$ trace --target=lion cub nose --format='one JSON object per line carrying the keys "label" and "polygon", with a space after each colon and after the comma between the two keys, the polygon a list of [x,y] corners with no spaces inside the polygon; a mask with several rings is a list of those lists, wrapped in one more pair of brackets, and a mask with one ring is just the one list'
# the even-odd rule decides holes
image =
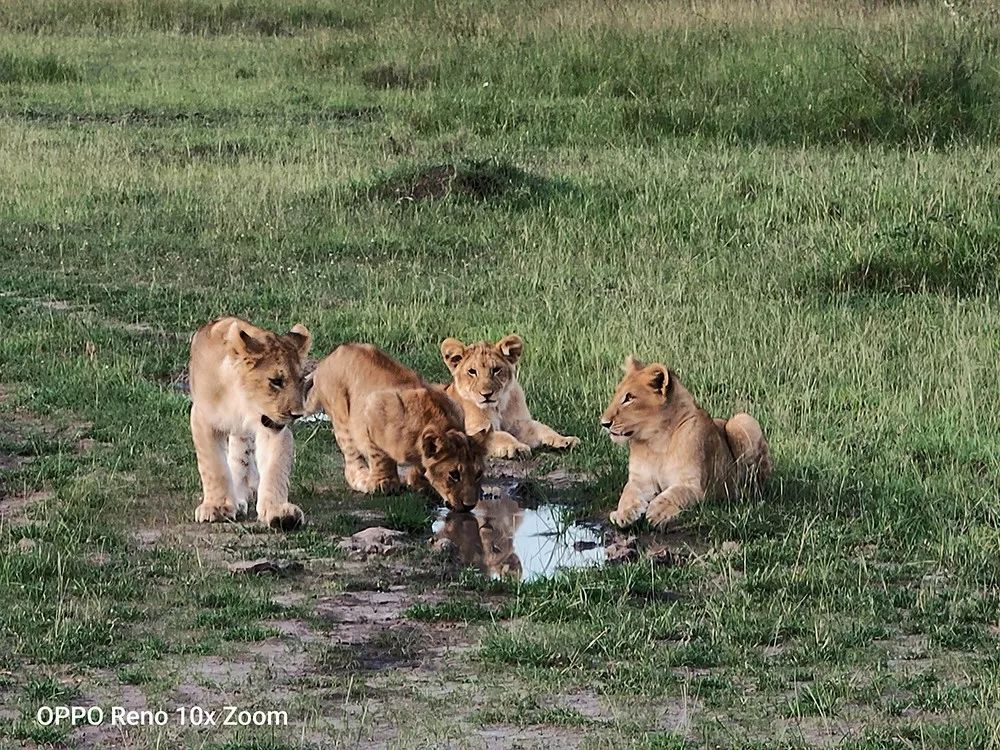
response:
{"label": "lion cub nose", "polygon": [[602,420],[601,423],[601,427],[605,429],[609,429],[612,425],[612,421],[610,420]]}

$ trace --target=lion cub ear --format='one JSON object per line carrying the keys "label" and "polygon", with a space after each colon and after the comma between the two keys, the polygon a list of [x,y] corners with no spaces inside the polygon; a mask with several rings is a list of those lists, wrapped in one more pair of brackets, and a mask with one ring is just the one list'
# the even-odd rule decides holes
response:
{"label": "lion cub ear", "polygon": [[265,349],[264,343],[242,327],[239,322],[234,321],[226,333],[224,339],[230,354],[236,357],[255,357],[261,354]]}
{"label": "lion cub ear", "polygon": [[454,338],[447,338],[442,341],[440,349],[442,356],[445,363],[451,372],[454,372],[460,362],[465,355],[466,347],[462,342]]}
{"label": "lion cub ear", "polygon": [[421,454],[424,459],[431,459],[438,455],[442,450],[444,441],[443,436],[434,427],[427,427],[420,436],[420,448]]}
{"label": "lion cub ear", "polygon": [[669,390],[671,382],[671,378],[669,370],[663,365],[658,363],[649,366],[648,370],[650,387],[656,392],[665,397]]}
{"label": "lion cub ear", "polygon": [[522,355],[523,349],[523,341],[520,336],[514,334],[510,334],[497,342],[495,346],[498,351],[512,364],[516,364]]}
{"label": "lion cub ear", "polygon": [[646,366],[632,354],[629,354],[625,359],[623,369],[626,374],[631,374],[644,368]]}
{"label": "lion cub ear", "polygon": [[300,357],[305,357],[309,350],[312,342],[312,338],[310,333],[304,325],[296,323],[285,337],[291,340],[298,350]]}

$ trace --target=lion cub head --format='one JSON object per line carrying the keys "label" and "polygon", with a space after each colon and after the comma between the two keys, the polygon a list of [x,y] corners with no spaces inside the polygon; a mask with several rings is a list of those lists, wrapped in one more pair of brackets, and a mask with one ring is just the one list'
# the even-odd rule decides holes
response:
{"label": "lion cub head", "polygon": [[467,346],[457,339],[447,338],[441,343],[441,352],[445,362],[452,374],[458,395],[484,409],[494,408],[503,401],[511,385],[516,379],[516,365],[522,354],[524,341],[518,336],[512,333],[493,344],[484,341]]}
{"label": "lion cub head", "polygon": [[464,431],[453,429],[443,431],[437,426],[428,426],[420,436],[420,449],[425,479],[452,510],[462,511],[469,510],[476,506],[482,496],[482,480],[484,469],[486,430],[469,437]]}
{"label": "lion cub head", "polygon": [[672,381],[676,377],[665,365],[657,363],[646,365],[629,355],[625,362],[625,375],[616,388],[610,403],[601,418],[601,425],[608,433],[612,441],[618,444],[626,444],[632,440],[641,441],[655,437],[662,429],[663,410],[671,390]]}
{"label": "lion cub head", "polygon": [[296,324],[288,333],[281,335],[255,327],[249,328],[235,321],[225,335],[226,346],[237,367],[239,384],[249,407],[261,413],[260,421],[266,427],[279,430],[304,414],[305,387],[303,371],[304,361],[311,343],[311,334],[302,324]]}

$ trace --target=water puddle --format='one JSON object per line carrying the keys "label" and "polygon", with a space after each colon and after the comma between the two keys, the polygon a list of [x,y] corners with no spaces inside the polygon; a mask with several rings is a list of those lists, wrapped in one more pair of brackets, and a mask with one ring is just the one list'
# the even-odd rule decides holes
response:
{"label": "water puddle", "polygon": [[605,558],[605,550],[601,532],[597,528],[569,521],[566,505],[550,504],[529,508],[522,507],[512,496],[487,495],[471,513],[456,513],[444,508],[440,509],[432,528],[437,538],[448,538],[455,546],[455,556],[462,564],[475,567],[490,578],[509,578],[527,581],[554,575],[559,570],[601,565]]}

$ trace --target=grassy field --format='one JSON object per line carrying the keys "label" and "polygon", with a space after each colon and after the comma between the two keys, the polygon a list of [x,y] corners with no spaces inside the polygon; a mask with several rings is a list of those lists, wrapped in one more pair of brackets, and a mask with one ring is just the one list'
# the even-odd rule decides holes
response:
{"label": "grassy field", "polygon": [[[418,0],[383,4],[346,0],[9,0],[0,12],[0,747],[264,748],[334,747],[981,748],[1000,747],[1000,416],[1000,335],[1000,16],[989,2],[862,1]],[[666,566],[646,560],[523,584],[484,581],[429,550],[430,509],[419,496],[366,499],[346,490],[329,430],[300,425],[292,494],[311,522],[301,533],[268,533],[249,524],[203,528],[191,522],[200,489],[179,377],[192,330],[224,313],[283,330],[301,321],[313,332],[317,356],[350,339],[374,342],[435,380],[447,377],[437,346],[446,335],[472,340],[519,332],[528,345],[520,374],[537,417],[584,442],[570,455],[543,454],[531,470],[567,469],[588,479],[558,496],[582,518],[605,519],[624,480],[625,456],[600,434],[597,422],[628,353],[669,363],[713,414],[751,410],[767,431],[777,465],[772,487],[757,501],[707,504],[689,512],[660,540],[695,539],[699,550]],[[160,708],[223,705],[289,711],[288,727],[44,727],[34,720],[38,706],[64,704]],[[376,522],[411,532],[403,555],[354,562],[336,547],[341,537]],[[305,572],[285,578],[233,578],[226,564],[262,556],[302,561]]]}

